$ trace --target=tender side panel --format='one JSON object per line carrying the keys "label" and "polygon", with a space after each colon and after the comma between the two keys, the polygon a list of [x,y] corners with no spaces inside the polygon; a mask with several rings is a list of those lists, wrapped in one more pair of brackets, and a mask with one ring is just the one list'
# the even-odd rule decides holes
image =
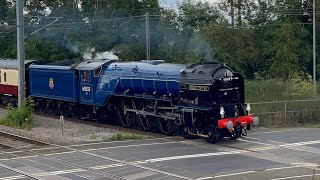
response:
{"label": "tender side panel", "polygon": [[77,90],[78,85],[77,82],[77,78],[74,70],[68,70],[46,69],[37,69],[33,68],[29,70],[30,85],[30,95],[34,97],[39,97],[43,98],[60,100],[76,102],[78,101]]}
{"label": "tender side panel", "polygon": [[0,69],[0,94],[7,94],[17,96],[18,94],[18,71],[13,69]]}

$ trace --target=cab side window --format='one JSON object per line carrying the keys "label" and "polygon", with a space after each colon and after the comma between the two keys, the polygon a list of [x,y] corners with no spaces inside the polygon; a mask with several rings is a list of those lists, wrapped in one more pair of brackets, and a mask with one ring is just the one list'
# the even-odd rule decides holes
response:
{"label": "cab side window", "polygon": [[90,81],[90,71],[88,70],[83,70],[81,74],[81,80],[84,81]]}
{"label": "cab side window", "polygon": [[94,70],[94,77],[99,77],[101,73],[102,69],[102,66],[99,67]]}

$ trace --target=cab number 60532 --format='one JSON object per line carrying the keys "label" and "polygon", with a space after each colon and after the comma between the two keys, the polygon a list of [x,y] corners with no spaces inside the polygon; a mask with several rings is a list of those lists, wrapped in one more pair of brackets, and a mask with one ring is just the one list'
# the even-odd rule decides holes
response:
{"label": "cab number 60532", "polygon": [[89,86],[82,86],[82,91],[85,92],[90,92],[91,91],[91,87]]}

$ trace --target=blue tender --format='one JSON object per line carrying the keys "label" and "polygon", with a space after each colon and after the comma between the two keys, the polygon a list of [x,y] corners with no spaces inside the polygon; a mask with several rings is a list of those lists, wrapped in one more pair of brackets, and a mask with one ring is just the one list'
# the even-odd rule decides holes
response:
{"label": "blue tender", "polygon": [[66,101],[77,102],[78,100],[77,90],[78,90],[78,79],[76,75],[76,71],[72,69],[68,66],[64,66],[42,65],[33,65],[35,64],[29,66],[29,80],[30,96],[35,97],[51,99],[62,100]]}
{"label": "blue tender", "polygon": [[30,95],[34,97],[44,98],[67,101],[76,102],[87,105],[102,106],[106,104],[112,95],[118,96],[126,93],[142,95],[143,94],[150,94],[167,95],[172,94],[178,96],[180,83],[180,72],[185,66],[177,64],[164,63],[163,61],[157,60],[134,62],[124,62],[116,61],[101,60],[97,61],[90,61],[82,62],[74,68],[67,66],[45,65],[31,65],[29,74],[30,82]]}

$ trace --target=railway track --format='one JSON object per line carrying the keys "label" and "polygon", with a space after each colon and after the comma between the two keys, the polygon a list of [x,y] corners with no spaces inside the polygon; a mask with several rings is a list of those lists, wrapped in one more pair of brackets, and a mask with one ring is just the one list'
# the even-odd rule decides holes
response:
{"label": "railway track", "polygon": [[0,132],[0,140],[1,138],[0,147],[2,149],[10,149],[12,148],[17,149],[21,149],[28,148],[36,146],[38,147],[41,146],[45,146],[49,144],[42,142],[28,138],[20,136],[5,132],[1,131]]}
{"label": "railway track", "polygon": [[[67,117],[63,118],[67,121],[79,123],[93,126],[94,127],[111,128],[109,129],[119,130],[117,131],[132,133],[142,135],[159,138],[168,137],[168,135],[161,134],[160,132],[151,132],[139,130],[138,129],[126,128],[113,124],[104,124],[93,121],[86,119],[75,119]],[[39,116],[47,117],[57,119],[59,119],[59,116],[54,114],[40,113],[42,112],[35,111],[34,113]],[[2,104],[0,104],[0,108],[3,109],[7,110],[6,106]],[[0,136],[1,138],[1,133]],[[1,144],[0,147],[1,149]]]}
{"label": "railway track", "polygon": [[[116,130],[123,132],[133,133],[136,134],[148,136],[158,138],[168,137],[168,135],[161,134],[160,132],[154,132],[138,130],[138,129],[127,128],[112,124],[106,124],[100,123],[86,119],[75,119],[67,117],[65,117],[65,120],[68,121],[84,124],[89,125],[96,127],[108,128]],[[36,115],[52,118],[58,119],[59,117],[59,116],[52,114],[48,114],[39,112],[35,112]]]}
{"label": "railway track", "polygon": [[[116,159],[84,151],[68,146],[63,146],[55,144],[50,144],[43,142],[34,140],[0,131],[0,137],[9,137],[15,139],[21,140],[25,140],[31,143],[43,146],[43,145],[47,145],[52,148],[53,147],[61,149],[67,151],[72,151],[83,154],[85,156],[89,156],[93,158],[98,158],[103,160],[120,164],[138,169],[144,170],[146,171],[150,171],[170,177],[181,179],[185,179],[189,180],[190,178],[175,174],[156,169],[147,167],[123,160]],[[44,154],[33,151],[32,148],[22,150],[30,156],[35,156],[40,157],[49,161],[51,161],[75,168],[79,168],[87,171],[107,178],[119,180],[124,180],[126,179],[115,174],[110,173],[84,166],[80,164],[67,161],[59,158],[48,156]],[[40,179],[22,171],[10,167],[0,163],[0,167],[4,168],[17,173],[33,179]],[[15,155],[11,154],[14,158],[12,159],[23,158],[23,156]],[[3,155],[9,152],[1,151]],[[13,147],[8,147],[11,148]]]}

